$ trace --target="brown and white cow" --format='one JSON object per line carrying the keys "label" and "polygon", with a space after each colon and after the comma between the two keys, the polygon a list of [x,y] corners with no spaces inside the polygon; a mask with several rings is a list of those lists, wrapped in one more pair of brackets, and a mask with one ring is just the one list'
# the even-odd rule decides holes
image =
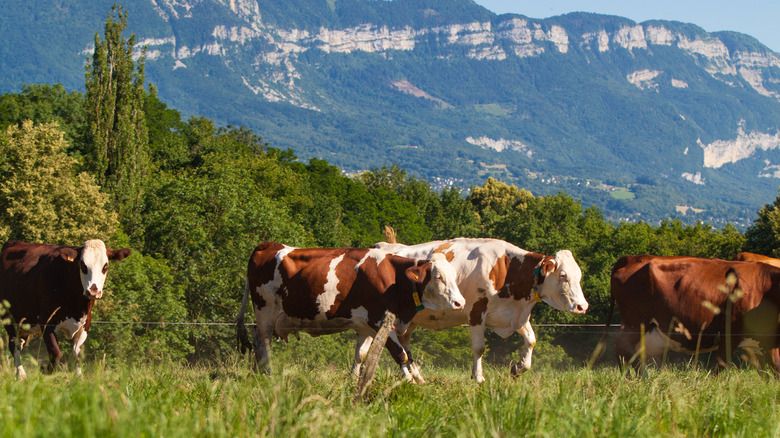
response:
{"label": "brown and white cow", "polygon": [[[581,270],[569,250],[560,250],[553,257],[527,251],[501,240],[491,239],[456,238],[451,240],[431,242],[410,246],[380,242],[376,246],[402,256],[413,258],[428,259],[442,253],[456,270],[458,286],[466,300],[464,309],[424,310],[416,314],[406,333],[396,327],[401,341],[408,353],[412,331],[417,326],[436,330],[469,324],[473,358],[472,377],[479,383],[484,382],[481,360],[485,350],[485,329],[490,328],[504,339],[516,331],[524,338],[524,344],[520,349],[521,362],[512,367],[512,373],[516,375],[530,369],[533,349],[536,342],[535,334],[530,323],[531,310],[537,302],[545,302],[556,309],[577,314],[584,314],[588,307],[580,286]],[[370,344],[371,339],[358,335],[353,372],[357,372]]]}
{"label": "brown and white cow", "polygon": [[[726,363],[727,353],[726,343],[731,340],[730,351],[734,351],[742,340],[749,338],[756,340],[766,349],[776,347],[777,314],[780,280],[780,268],[761,263],[687,257],[667,257],[642,255],[621,257],[613,266],[611,282],[611,301],[607,324],[609,325],[616,302],[622,318],[621,330],[615,342],[616,353],[621,362],[634,360],[633,365],[638,368],[642,365],[636,353],[641,349],[641,333],[644,327],[645,357],[657,361],[666,349],[688,353],[718,351],[719,363]],[[728,312],[729,295],[739,299],[733,300]],[[761,309],[767,309],[772,316],[767,317]],[[732,336],[726,336],[727,324]],[[725,317],[730,311],[731,318],[728,322]],[[741,296],[733,294],[737,290],[741,291]]]}
{"label": "brown and white cow", "polygon": [[[395,255],[379,249],[335,248],[300,249],[273,242],[265,242],[254,250],[249,260],[245,293],[237,321],[239,340],[248,345],[244,321],[247,296],[251,294],[257,327],[254,333],[254,345],[257,365],[269,372],[270,341],[274,335],[286,340],[289,335],[303,331],[315,336],[335,333],[351,329],[364,336],[374,336],[382,322],[386,309],[396,315],[395,327],[404,330],[421,306],[430,309],[458,309],[463,307],[464,300],[454,280],[455,272],[443,256],[429,260],[415,260]],[[392,332],[385,346],[400,366],[407,381],[414,378],[410,372],[412,360]]]}
{"label": "brown and white cow", "polygon": [[[91,321],[91,311],[96,299],[101,298],[108,268],[108,262],[122,260],[130,254],[131,250],[127,248],[117,250],[107,249],[101,240],[88,240],[83,247],[65,246],[9,241],[2,248],[0,255],[0,300],[6,300],[10,305],[10,314],[13,320],[5,326],[9,337],[9,348],[14,358],[17,375],[21,380],[27,377],[21,362],[20,352],[31,335],[41,335],[47,348],[53,370],[62,356],[56,337],[58,331],[73,339],[73,353],[76,360],[76,374],[81,375],[79,355],[86,340]],[[17,346],[17,335],[20,342]]]}

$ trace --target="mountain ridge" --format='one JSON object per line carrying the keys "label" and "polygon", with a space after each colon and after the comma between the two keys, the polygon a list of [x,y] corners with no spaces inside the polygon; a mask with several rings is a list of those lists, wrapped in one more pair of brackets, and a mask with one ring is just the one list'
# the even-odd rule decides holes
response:
{"label": "mountain ridge", "polygon": [[[757,208],[775,198],[780,170],[780,57],[748,35],[731,32],[708,33],[694,24],[654,20],[638,23],[627,18],[576,12],[539,20],[515,14],[497,15],[468,0],[322,1],[226,1],[136,0],[124,3],[129,13],[129,29],[146,49],[147,80],[157,85],[161,98],[183,112],[254,129],[275,147],[292,148],[301,159],[320,157],[352,173],[394,162],[436,185],[456,184],[466,187],[493,176],[542,194],[563,190],[599,208],[614,219],[657,220],[681,215],[678,206],[692,206],[704,212],[683,216],[686,220],[747,225]],[[82,90],[72,65],[87,58],[97,26],[89,39],[76,35],[68,43],[31,40],[33,55],[26,66],[12,63],[10,76],[0,80],[0,91],[18,91],[20,74]],[[61,10],[44,21],[55,29],[64,16],[109,8],[108,2],[61,2]],[[624,188],[633,194],[631,199],[619,199],[603,186]],[[12,10],[4,19],[23,27],[25,20]]]}

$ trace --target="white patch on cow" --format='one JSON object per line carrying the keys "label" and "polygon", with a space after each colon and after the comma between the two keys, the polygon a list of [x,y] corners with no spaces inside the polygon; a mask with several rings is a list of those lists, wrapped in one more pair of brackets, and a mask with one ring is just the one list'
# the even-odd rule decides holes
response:
{"label": "white patch on cow", "polygon": [[351,311],[351,321],[354,323],[355,327],[353,327],[355,331],[361,334],[366,334],[373,337],[375,331],[367,324],[368,318],[368,311],[365,307],[361,306],[356,308]]}
{"label": "white patch on cow", "polygon": [[82,370],[80,364],[80,354],[85,343],[87,338],[87,331],[83,329],[83,325],[81,330],[80,328],[78,334],[74,339],[73,344],[73,355],[75,360],[76,370],[76,376],[82,376]]}
{"label": "white patch on cow", "polygon": [[296,248],[288,246],[284,246],[284,248],[280,250],[276,253],[275,258],[277,261],[277,268],[281,265],[282,261],[288,254],[296,249]]}
{"label": "white patch on cow", "polygon": [[344,253],[331,261],[329,265],[326,284],[324,286],[324,292],[318,296],[317,295],[316,301],[320,315],[323,315],[330,311],[339,293],[339,291],[337,287],[339,282],[336,271],[337,266],[344,260]]}
{"label": "white patch on cow", "polygon": [[[660,331],[655,329],[646,334],[644,338],[647,358],[660,358],[666,349],[670,349],[674,351],[681,351],[682,349],[681,345],[677,342],[672,340]],[[637,351],[642,346],[638,344],[637,347]]]}
{"label": "white patch on cow", "polygon": [[354,270],[359,270],[363,264],[370,258],[373,258],[375,261],[377,266],[384,260],[388,253],[384,250],[377,248],[371,248],[366,254],[359,262],[356,266]]}
{"label": "white patch on cow", "polygon": [[87,316],[85,315],[77,321],[75,318],[69,318],[57,324],[55,328],[55,332],[60,332],[64,334],[69,338],[73,339],[76,334],[84,329],[86,322]]}
{"label": "white patch on cow", "polygon": [[[660,358],[667,349],[677,352],[689,354],[694,354],[697,352],[686,349],[678,342],[670,338],[662,331],[656,327],[645,334],[646,356],[648,358]],[[698,352],[703,353],[714,351],[718,348],[717,344],[713,347],[703,348]],[[635,347],[637,352],[641,347],[641,339]]]}
{"label": "white patch on cow", "polygon": [[95,239],[86,241],[82,251],[79,269],[83,288],[84,296],[91,299],[101,298],[104,284],[105,283],[108,264],[108,259],[105,245],[102,240]]}

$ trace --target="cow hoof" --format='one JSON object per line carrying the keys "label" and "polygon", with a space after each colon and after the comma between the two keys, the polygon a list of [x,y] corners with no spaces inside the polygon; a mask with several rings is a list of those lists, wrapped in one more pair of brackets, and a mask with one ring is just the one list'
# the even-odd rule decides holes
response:
{"label": "cow hoof", "polygon": [[27,375],[24,369],[21,366],[17,368],[16,376],[17,375],[17,380],[25,380],[27,379]]}
{"label": "cow hoof", "polygon": [[485,382],[486,379],[482,376],[473,376],[473,378],[477,384],[481,384]]}
{"label": "cow hoof", "polygon": [[520,376],[531,368],[527,367],[521,366],[519,364],[515,364],[511,367],[510,372],[510,374],[515,378]]}

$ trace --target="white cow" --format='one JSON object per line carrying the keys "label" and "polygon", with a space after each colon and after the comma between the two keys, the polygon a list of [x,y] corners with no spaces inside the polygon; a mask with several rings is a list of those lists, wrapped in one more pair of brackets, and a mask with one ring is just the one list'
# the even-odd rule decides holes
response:
{"label": "white cow", "polygon": [[[472,377],[479,383],[484,382],[481,360],[485,349],[485,328],[489,327],[501,337],[506,338],[516,331],[524,338],[524,344],[520,349],[521,361],[510,370],[516,375],[530,369],[532,354],[536,339],[529,320],[533,305],[543,301],[557,309],[576,314],[584,314],[588,307],[580,285],[581,270],[569,250],[558,251],[553,257],[524,250],[502,240],[486,239],[457,238],[451,240],[430,242],[411,246],[381,242],[375,246],[405,257],[427,260],[437,253],[444,254],[456,271],[458,286],[466,301],[465,307],[461,310],[433,310],[425,309],[417,313],[406,331],[397,335],[408,352],[412,332],[416,326],[436,330],[469,324],[473,358]],[[370,337],[358,335],[353,372],[358,372],[371,341]]]}

